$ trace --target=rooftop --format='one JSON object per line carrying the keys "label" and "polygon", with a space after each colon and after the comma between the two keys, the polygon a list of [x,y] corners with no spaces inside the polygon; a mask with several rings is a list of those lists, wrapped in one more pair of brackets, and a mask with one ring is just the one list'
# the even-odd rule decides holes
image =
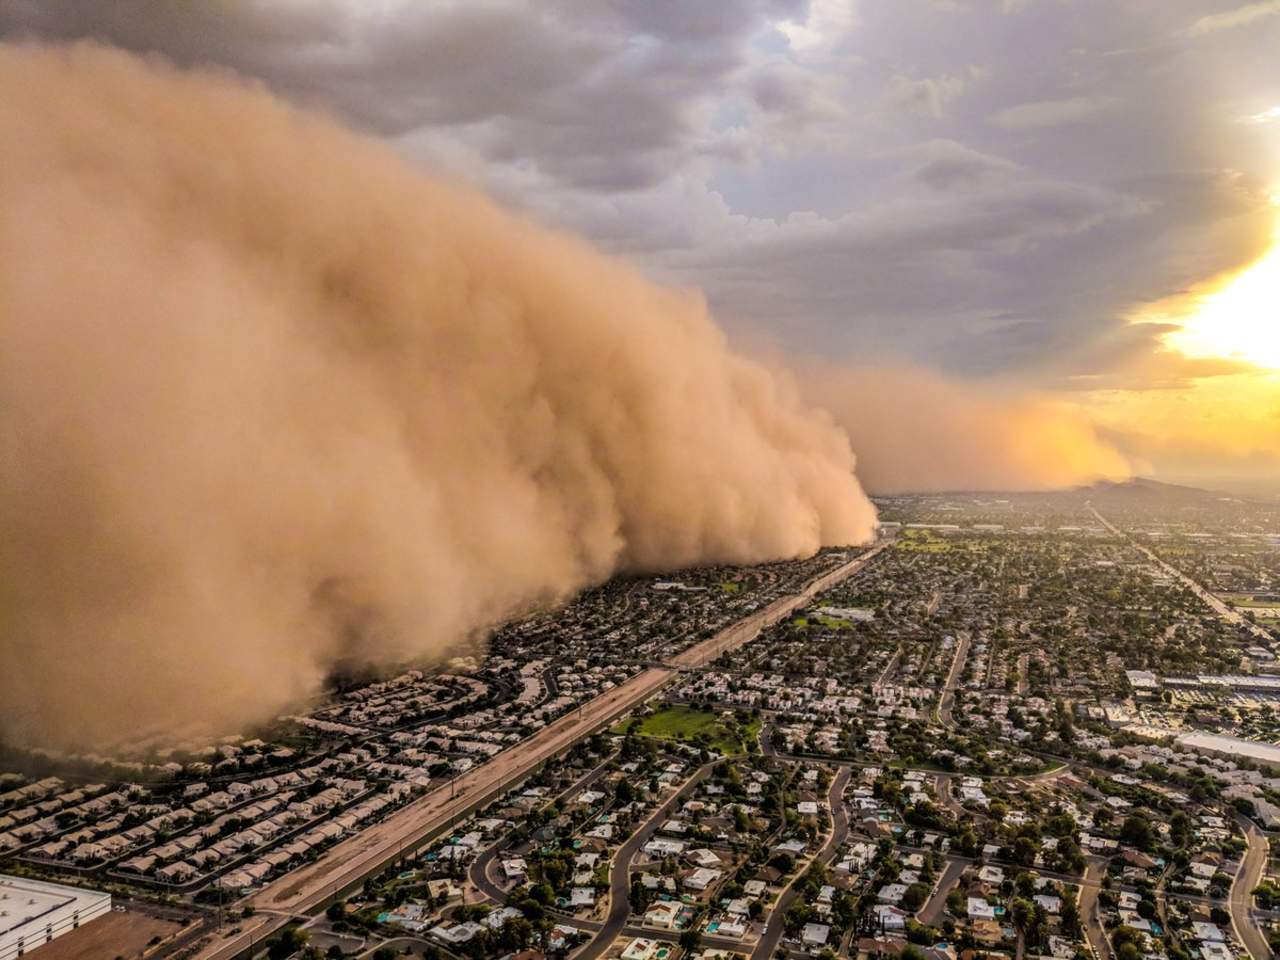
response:
{"label": "rooftop", "polygon": [[110,894],[0,874],[0,938],[16,935],[23,926],[43,924],[43,919],[62,908],[85,909],[110,898]]}
{"label": "rooftop", "polygon": [[1190,749],[1217,752],[1246,758],[1273,765],[1280,766],[1280,747],[1271,744],[1224,735],[1204,732],[1186,733],[1176,739],[1180,745]]}

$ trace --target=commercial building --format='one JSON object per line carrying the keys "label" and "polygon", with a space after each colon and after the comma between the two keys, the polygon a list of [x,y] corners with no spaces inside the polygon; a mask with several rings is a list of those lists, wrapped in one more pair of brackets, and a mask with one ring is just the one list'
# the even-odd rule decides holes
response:
{"label": "commercial building", "polygon": [[0,875],[0,960],[12,960],[29,954],[36,948],[110,911],[111,899],[110,894],[5,875]]}
{"label": "commercial building", "polygon": [[1263,767],[1273,770],[1280,770],[1280,746],[1223,735],[1197,731],[1179,736],[1176,741],[1180,746],[1200,753],[1223,757],[1236,761],[1248,759]]}

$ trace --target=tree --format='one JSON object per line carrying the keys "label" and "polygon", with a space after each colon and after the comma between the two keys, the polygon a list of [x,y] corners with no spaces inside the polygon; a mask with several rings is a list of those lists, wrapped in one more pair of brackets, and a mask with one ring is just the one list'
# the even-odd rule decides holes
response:
{"label": "tree", "polygon": [[802,901],[798,901],[789,908],[784,916],[784,927],[787,932],[792,934],[809,921],[812,915],[812,911],[808,904]]}
{"label": "tree", "polygon": [[534,929],[532,924],[526,919],[522,917],[517,917],[509,920],[504,924],[498,935],[498,946],[507,951],[514,952],[526,948],[532,940]]}
{"label": "tree", "polygon": [[903,894],[902,903],[903,908],[910,912],[915,912],[923,905],[930,891],[929,885],[922,883],[912,883]]}
{"label": "tree", "polygon": [[1182,809],[1174,812],[1170,820],[1170,839],[1176,847],[1187,847],[1193,838],[1193,826],[1190,818]]}
{"label": "tree", "polygon": [[311,934],[296,927],[287,927],[276,940],[272,941],[268,949],[268,957],[272,960],[284,960],[298,952],[307,945]]}
{"label": "tree", "polygon": [[624,805],[633,802],[635,798],[635,790],[628,780],[624,779],[619,781],[615,789],[615,793],[617,801],[620,805]]}
{"label": "tree", "polygon": [[1060,919],[1062,930],[1068,937],[1077,938],[1081,932],[1081,927],[1078,907],[1074,899],[1069,898],[1064,900],[1061,908]]}
{"label": "tree", "polygon": [[1154,841],[1153,831],[1145,818],[1137,815],[1131,815],[1123,822],[1120,835],[1122,841],[1140,850],[1147,851],[1152,848]]}
{"label": "tree", "polygon": [[701,932],[695,926],[685,930],[680,934],[679,941],[679,945],[686,954],[691,954],[700,947],[702,936]]}
{"label": "tree", "polygon": [[1018,930],[1025,931],[1031,919],[1033,908],[1032,902],[1020,897],[1015,899],[1012,904],[1011,915],[1013,924]]}
{"label": "tree", "polygon": [[1013,859],[1017,862],[1029,866],[1034,864],[1038,851],[1038,847],[1032,839],[1025,835],[1019,835],[1013,844],[1012,853]]}
{"label": "tree", "polygon": [[1112,943],[1118,960],[1141,960],[1142,954],[1135,942],[1137,932],[1131,928],[1121,925],[1112,932]]}

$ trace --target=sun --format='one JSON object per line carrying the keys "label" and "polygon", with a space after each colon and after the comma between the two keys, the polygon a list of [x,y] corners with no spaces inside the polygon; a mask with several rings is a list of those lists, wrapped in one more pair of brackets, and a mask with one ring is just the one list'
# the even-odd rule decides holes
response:
{"label": "sun", "polygon": [[1265,369],[1280,370],[1280,189],[1269,197],[1277,210],[1277,224],[1269,251],[1244,269],[1222,281],[1204,285],[1202,289],[1155,306],[1137,318],[1137,322],[1173,323],[1176,327],[1162,338],[1165,345],[1188,357],[1235,360]]}
{"label": "sun", "polygon": [[1181,327],[1166,336],[1165,343],[1187,356],[1232,359],[1271,369],[1280,369],[1280,236],[1268,253],[1214,291],[1194,296],[1187,314],[1178,320]]}

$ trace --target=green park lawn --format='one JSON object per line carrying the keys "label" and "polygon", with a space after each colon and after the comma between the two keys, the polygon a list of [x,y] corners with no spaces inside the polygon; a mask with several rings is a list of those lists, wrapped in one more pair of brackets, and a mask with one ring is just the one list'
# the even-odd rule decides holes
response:
{"label": "green park lawn", "polygon": [[1280,607],[1280,600],[1257,599],[1251,594],[1228,594],[1220,594],[1221,599],[1239,608],[1275,608]]}
{"label": "green park lawn", "polygon": [[746,744],[757,737],[760,727],[760,720],[751,720],[743,727],[741,740],[736,734],[732,725],[722,721],[717,713],[693,708],[685,705],[667,705],[650,716],[629,719],[614,729],[614,733],[633,732],[637,735],[672,741],[693,742],[703,735],[707,738],[707,746],[727,756],[743,755],[747,749]]}
{"label": "green park lawn", "polygon": [[893,544],[896,549],[918,552],[936,553],[949,552],[952,548],[952,544],[931,534],[927,531],[909,530]]}

